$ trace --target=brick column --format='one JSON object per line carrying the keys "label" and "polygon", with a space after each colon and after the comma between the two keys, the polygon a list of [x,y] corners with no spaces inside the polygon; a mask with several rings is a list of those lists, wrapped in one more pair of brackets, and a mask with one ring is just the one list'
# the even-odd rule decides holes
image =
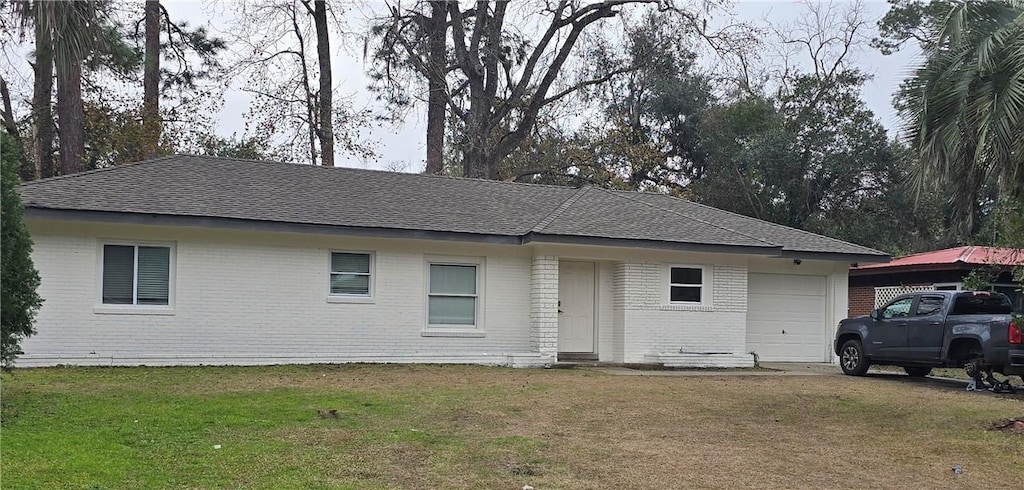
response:
{"label": "brick column", "polygon": [[557,356],[558,314],[558,286],[559,264],[558,257],[554,256],[541,255],[533,257],[532,262],[531,287],[531,309],[530,313],[531,323],[530,334],[531,348],[543,356],[550,356],[553,360]]}

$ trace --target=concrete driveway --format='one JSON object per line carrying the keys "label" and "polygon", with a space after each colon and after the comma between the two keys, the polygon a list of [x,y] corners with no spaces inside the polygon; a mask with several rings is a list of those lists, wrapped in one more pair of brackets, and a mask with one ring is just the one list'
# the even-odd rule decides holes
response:
{"label": "concrete driveway", "polygon": [[[808,363],[769,362],[760,364],[761,369],[691,369],[673,370],[639,369],[617,365],[583,367],[585,369],[606,374],[624,376],[681,377],[710,376],[845,376],[838,365],[827,363]],[[934,376],[918,378],[908,376],[899,369],[873,367],[863,378],[889,383],[903,383],[953,391],[965,391],[968,380]],[[1019,389],[1017,394],[996,394],[986,391],[980,391],[975,393],[1012,397],[1016,399],[1024,399],[1024,389]]]}
{"label": "concrete driveway", "polygon": [[762,363],[761,368],[723,369],[710,368],[706,369],[639,369],[623,366],[593,366],[583,368],[590,370],[607,374],[629,376],[677,376],[681,377],[696,376],[801,376],[842,375],[841,371],[837,365],[821,363]]}

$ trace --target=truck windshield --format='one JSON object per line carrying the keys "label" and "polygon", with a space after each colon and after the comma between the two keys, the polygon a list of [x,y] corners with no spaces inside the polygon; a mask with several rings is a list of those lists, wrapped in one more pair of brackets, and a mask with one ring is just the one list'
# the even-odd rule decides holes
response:
{"label": "truck windshield", "polygon": [[993,294],[975,295],[972,293],[965,293],[957,296],[951,315],[999,314],[1010,314],[1012,311],[1012,306],[1008,298],[1001,294]]}

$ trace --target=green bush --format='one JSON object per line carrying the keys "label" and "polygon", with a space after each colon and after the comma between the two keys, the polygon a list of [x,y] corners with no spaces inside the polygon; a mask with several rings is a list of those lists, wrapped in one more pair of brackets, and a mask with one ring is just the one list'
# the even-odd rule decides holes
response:
{"label": "green bush", "polygon": [[17,355],[21,353],[20,341],[34,333],[33,324],[35,315],[42,302],[36,291],[40,280],[31,258],[32,242],[22,220],[23,208],[16,189],[19,180],[17,172],[21,162],[22,154],[14,139],[4,133],[0,142],[0,151],[2,199],[0,210],[0,282],[0,295],[2,299],[0,306],[0,349],[2,356],[0,360],[4,368],[9,368]]}

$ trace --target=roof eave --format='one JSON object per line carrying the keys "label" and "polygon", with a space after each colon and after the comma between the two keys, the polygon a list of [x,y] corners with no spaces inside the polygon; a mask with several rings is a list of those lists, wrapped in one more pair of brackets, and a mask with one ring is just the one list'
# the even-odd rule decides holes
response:
{"label": "roof eave", "polygon": [[547,234],[531,232],[523,237],[523,243],[542,243],[576,245],[636,248],[696,252],[729,253],[737,253],[770,256],[778,256],[782,251],[782,247],[772,246],[751,246],[690,243],[667,241],[615,238],[588,236]]}
{"label": "roof eave", "polygon": [[879,262],[888,260],[888,256],[816,252],[804,252],[786,251],[780,246],[762,246],[692,243],[652,240],[613,238],[590,236],[560,235],[529,232],[524,235],[504,235],[449,231],[423,230],[283,222],[221,217],[121,212],[46,208],[28,204],[25,208],[26,219],[114,223],[139,225],[168,226],[226,229],[241,231],[264,231],[290,233],[323,234],[369,237],[472,242],[513,245],[540,243],[635,248],[696,252],[745,254],[759,256],[857,262]]}
{"label": "roof eave", "polygon": [[116,212],[56,209],[32,207],[25,207],[25,217],[29,219],[94,222],[160,226],[175,226],[224,229],[240,231],[263,231],[289,233],[342,235],[350,236],[472,242],[521,245],[521,238],[517,235],[484,234],[461,232],[351,226],[282,222],[234,218]]}
{"label": "roof eave", "polygon": [[982,267],[990,267],[994,265],[1002,269],[1011,269],[1014,265],[992,264],[978,264],[955,261],[957,262],[945,263],[895,265],[876,267],[862,268],[850,268],[850,275],[859,277],[876,275],[942,271],[968,271]]}
{"label": "roof eave", "polygon": [[851,263],[882,263],[887,262],[892,259],[889,255],[883,254],[878,255],[866,253],[825,252],[815,251],[805,251],[783,250],[781,256],[787,258],[806,260],[814,260],[843,261]]}

